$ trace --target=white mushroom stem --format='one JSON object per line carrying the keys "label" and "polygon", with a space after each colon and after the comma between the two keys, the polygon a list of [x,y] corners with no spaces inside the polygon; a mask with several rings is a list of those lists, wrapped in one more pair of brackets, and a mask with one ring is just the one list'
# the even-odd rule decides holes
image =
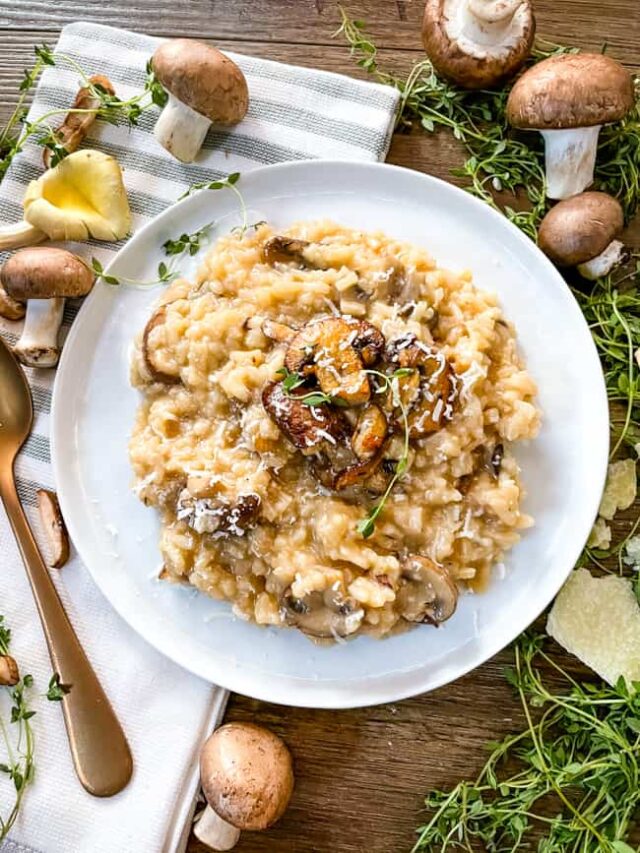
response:
{"label": "white mushroom stem", "polygon": [[545,156],[547,196],[553,199],[567,199],[584,191],[593,181],[600,126],[583,128],[541,131],[545,144]]}
{"label": "white mushroom stem", "polygon": [[193,832],[197,839],[214,851],[227,851],[233,849],[240,837],[240,831],[217,815],[217,814],[208,804],[194,825]]}
{"label": "white mushroom stem", "polygon": [[189,163],[193,162],[202,146],[207,132],[211,124],[209,119],[169,94],[167,102],[154,128],[154,136],[159,143],[181,162]]}
{"label": "white mushroom stem", "polygon": [[[464,36],[477,45],[485,45],[489,46],[502,45],[507,53],[510,47],[509,30],[513,27],[515,15],[523,4],[523,0],[467,0],[461,4],[461,29]],[[518,26],[514,26],[514,44],[518,41],[522,29]]]}
{"label": "white mushroom stem", "polygon": [[58,362],[60,351],[58,343],[58,334],[62,322],[65,298],[52,298],[50,299],[32,299],[27,304],[27,310],[23,332],[13,350],[17,358],[24,364],[31,367],[39,367],[43,368],[54,367]]}
{"label": "white mushroom stem", "polygon": [[5,226],[0,228],[0,251],[34,245],[41,242],[47,238],[47,235],[42,231],[24,220],[13,225]]}
{"label": "white mushroom stem", "polygon": [[606,247],[604,251],[592,259],[584,263],[580,264],[577,268],[579,272],[584,278],[594,281],[601,277],[608,275],[611,270],[624,261],[626,254],[626,250],[624,244],[618,240],[614,240]]}

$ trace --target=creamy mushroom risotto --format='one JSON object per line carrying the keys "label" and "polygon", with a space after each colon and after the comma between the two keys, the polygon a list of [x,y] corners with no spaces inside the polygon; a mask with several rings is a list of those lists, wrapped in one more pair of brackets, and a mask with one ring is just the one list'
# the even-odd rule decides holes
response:
{"label": "creamy mushroom risotto", "polygon": [[514,329],[502,315],[494,295],[475,288],[470,273],[441,270],[425,250],[376,233],[364,233],[324,221],[298,224],[283,234],[263,224],[244,236],[226,235],[211,249],[193,285],[183,279],[170,285],[140,336],[132,369],[133,382],[143,393],[129,448],[139,497],[161,513],[162,577],[230,601],[238,615],[264,625],[293,626],[316,638],[338,638],[365,632],[379,636],[408,623],[440,623],[454,614],[460,589],[482,590],[492,569],[533,520],[519,510],[523,491],[511,444],[536,435],[540,418],[533,401],[537,390],[517,351]]}

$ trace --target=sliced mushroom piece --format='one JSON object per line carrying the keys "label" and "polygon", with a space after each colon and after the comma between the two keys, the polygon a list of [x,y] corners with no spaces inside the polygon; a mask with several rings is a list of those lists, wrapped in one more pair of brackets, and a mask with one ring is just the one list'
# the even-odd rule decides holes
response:
{"label": "sliced mushroom piece", "polygon": [[57,498],[56,493],[40,488],[37,492],[37,503],[43,528],[48,540],[50,549],[50,565],[54,568],[61,568],[68,562],[70,551],[69,537]]}
{"label": "sliced mushroom piece", "polygon": [[[407,418],[411,438],[421,438],[440,429],[452,418],[458,394],[459,383],[458,378],[442,352],[435,346],[428,346],[416,339],[415,335],[409,334],[391,342],[387,349],[387,359],[396,367],[414,369],[419,376],[419,385],[411,376],[398,378],[397,390],[392,387],[388,405],[393,409],[398,408],[398,394],[403,393],[410,397],[414,395]],[[400,420],[396,419],[396,425],[398,429],[402,427]],[[403,401],[406,410],[408,405]]]}
{"label": "sliced mushroom piece", "polygon": [[261,328],[263,333],[266,337],[279,343],[286,343],[290,341],[296,333],[296,330],[285,324],[269,319],[265,319],[262,324]]}
{"label": "sliced mushroom piece", "polygon": [[176,518],[180,521],[185,521],[187,525],[200,534],[212,535],[216,538],[224,536],[234,536],[241,537],[253,526],[257,519],[260,511],[261,503],[260,497],[254,493],[242,494],[233,501],[222,498],[194,498],[186,488],[180,495],[176,507]]}
{"label": "sliced mushroom piece", "polygon": [[145,327],[142,338],[141,352],[145,367],[151,378],[155,381],[161,382],[165,384],[178,384],[181,380],[180,373],[169,373],[166,367],[159,362],[158,353],[154,346],[154,331],[164,325],[166,318],[166,305],[163,305],[154,312]]}
{"label": "sliced mushroom piece", "polygon": [[0,686],[15,686],[18,682],[20,678],[19,668],[15,660],[12,656],[6,654],[4,655],[0,655]]}
{"label": "sliced mushroom piece", "polygon": [[298,389],[286,394],[282,382],[271,382],[262,391],[262,402],[265,409],[272,419],[296,448],[306,455],[315,454],[324,449],[344,442],[350,432],[349,425],[341,412],[325,404],[313,406],[306,405],[296,395],[307,393],[302,389]]}
{"label": "sliced mushroom piece", "polygon": [[[79,89],[74,101],[61,126],[52,132],[57,144],[63,147],[67,154],[76,151],[94,123],[96,118],[96,112],[101,102],[95,95],[90,87],[86,86]],[[89,78],[89,83],[111,96],[115,95],[115,89],[107,77],[100,75],[94,75]],[[46,168],[50,168],[52,164],[52,150],[45,147],[43,154],[43,161]],[[83,112],[75,112],[79,110]]]}
{"label": "sliced mushroom piece", "polygon": [[262,251],[263,259],[265,263],[272,265],[276,263],[295,263],[304,267],[314,267],[314,264],[305,257],[305,251],[311,244],[307,241],[299,239],[282,236],[274,236],[266,241],[263,246]]}
{"label": "sliced mushroom piece", "polygon": [[[367,367],[371,367],[381,360],[385,350],[386,342],[383,334],[377,327],[365,320],[361,320],[356,322],[352,323],[351,344],[358,353],[363,363]],[[352,335],[355,330],[355,336]]]}
{"label": "sliced mushroom piece", "polygon": [[327,317],[307,323],[291,340],[285,356],[285,366],[289,371],[307,375],[315,374],[321,388],[324,393],[342,400],[346,405],[356,405],[366,402],[370,396],[370,386],[363,362],[353,344],[352,327],[348,321],[339,317]]}
{"label": "sliced mushroom piece", "polygon": [[504,456],[504,445],[501,443],[497,443],[490,452],[487,466],[489,471],[496,480],[500,473]]}
{"label": "sliced mushroom piece", "polygon": [[419,555],[410,555],[402,563],[401,580],[396,599],[398,612],[406,621],[432,624],[437,626],[451,617],[456,609],[458,597],[457,588],[448,571],[427,557]]}
{"label": "sliced mushroom piece", "polygon": [[388,431],[388,425],[386,417],[381,408],[373,403],[368,403],[360,413],[351,440],[351,446],[358,459],[362,462],[367,462],[376,456],[384,444]]}
{"label": "sliced mushroom piece", "polygon": [[314,591],[302,598],[297,598],[291,594],[291,589],[287,590],[283,596],[280,611],[281,618],[285,624],[296,627],[307,635],[320,639],[326,638],[346,637],[358,630],[364,617],[364,611],[358,602],[344,595],[341,591],[331,588],[324,591]]}

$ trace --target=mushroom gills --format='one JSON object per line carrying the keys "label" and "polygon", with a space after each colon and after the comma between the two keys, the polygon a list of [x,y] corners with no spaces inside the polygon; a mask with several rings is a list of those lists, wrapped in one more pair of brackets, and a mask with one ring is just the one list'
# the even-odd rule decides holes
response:
{"label": "mushroom gills", "polygon": [[210,119],[185,104],[168,92],[168,100],[154,128],[154,136],[158,143],[183,163],[190,163],[194,161],[203,143],[211,123]]}
{"label": "mushroom gills", "polygon": [[591,127],[550,130],[541,130],[545,145],[545,157],[547,197],[559,200],[569,198],[582,192],[593,182],[599,132],[601,125]]}
{"label": "mushroom gills", "polygon": [[444,5],[447,12],[457,7],[457,13],[447,18],[446,28],[449,36],[457,41],[463,51],[479,58],[485,58],[488,52],[507,57],[511,51],[517,47],[522,37],[522,28],[515,17],[520,8],[527,5],[521,0],[467,0],[467,2],[454,2],[450,1]]}
{"label": "mushroom gills", "polygon": [[404,560],[402,570],[401,581],[396,600],[398,612],[406,621],[432,624],[437,626],[451,617],[456,610],[458,595],[457,588],[448,571],[427,557],[419,555],[411,555]]}
{"label": "mushroom gills", "polygon": [[613,269],[620,264],[624,262],[627,256],[627,251],[625,246],[620,240],[613,240],[600,254],[586,262],[579,264],[577,267],[578,272],[586,279],[593,281],[608,274]]}
{"label": "mushroom gills", "polygon": [[297,598],[291,594],[290,589],[285,592],[280,610],[281,618],[285,624],[296,627],[306,634],[319,639],[343,638],[357,631],[364,617],[364,611],[356,601],[346,597],[338,590],[330,589],[323,591],[315,591],[308,594],[303,598]]}
{"label": "mushroom gills", "polygon": [[47,368],[57,366],[60,354],[60,348],[58,342],[58,334],[63,316],[65,299],[60,297],[48,299],[34,299],[29,301],[23,332],[12,351],[22,364],[32,367]]}

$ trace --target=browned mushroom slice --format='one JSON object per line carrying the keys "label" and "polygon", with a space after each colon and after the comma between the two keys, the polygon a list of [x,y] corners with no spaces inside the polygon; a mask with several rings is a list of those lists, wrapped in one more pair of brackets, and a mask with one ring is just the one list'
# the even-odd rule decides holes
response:
{"label": "browned mushroom slice", "polygon": [[448,571],[425,556],[410,555],[403,562],[400,584],[396,599],[398,612],[407,621],[433,624],[437,626],[451,617],[456,610],[458,595],[457,588]]}
{"label": "browned mushroom slice", "polygon": [[153,380],[167,384],[175,384],[181,381],[178,373],[168,373],[158,362],[157,353],[154,349],[151,339],[152,334],[154,330],[164,324],[166,320],[166,306],[162,306],[156,310],[147,323],[143,332],[142,345],[142,357],[147,370]]}
{"label": "browned mushroom slice", "polygon": [[365,320],[362,320],[352,324],[352,329],[351,336],[355,330],[357,334],[352,339],[352,346],[358,353],[362,361],[366,367],[371,367],[377,363],[382,357],[384,353],[386,342],[384,336],[377,327]]}
{"label": "browned mushroom slice", "polygon": [[13,657],[7,654],[0,655],[0,686],[15,686],[20,679],[20,675],[17,663]]}
{"label": "browned mushroom slice", "polygon": [[364,617],[364,610],[355,600],[344,596],[339,590],[329,589],[323,592],[317,591],[310,593],[303,598],[295,598],[289,589],[284,594],[280,609],[281,618],[285,624],[296,627],[307,635],[317,638],[345,637],[357,631]]}
{"label": "browned mushroom slice", "polygon": [[[272,419],[296,448],[300,449],[305,455],[317,453],[328,445],[335,445],[345,440],[349,433],[349,425],[341,412],[325,404],[314,406],[307,405],[297,397],[286,394],[282,382],[271,382],[264,389],[262,393],[263,406]],[[305,394],[304,389],[297,389],[290,394]]]}
{"label": "browned mushroom slice", "polygon": [[365,462],[359,462],[349,466],[335,475],[332,484],[332,488],[337,491],[341,491],[354,486],[367,485],[377,470],[382,460],[382,455],[378,454],[377,456]]}
{"label": "browned mushroom slice", "polygon": [[258,495],[252,493],[240,495],[234,502],[221,498],[194,498],[188,490],[184,490],[179,497],[176,508],[176,519],[184,521],[199,534],[209,534],[217,537],[229,535],[238,536],[243,536],[255,522],[259,514],[261,501]]}
{"label": "browned mushroom slice", "polygon": [[[459,384],[458,379],[443,353],[436,346],[429,346],[417,340],[414,335],[409,334],[392,342],[387,349],[387,358],[394,366],[414,369],[419,377],[417,382],[413,375],[399,378],[398,386],[405,409],[408,401],[410,410],[407,418],[411,438],[420,438],[440,429],[451,419],[457,398]],[[390,397],[390,406],[395,408],[397,401],[393,388]],[[395,421],[398,428],[402,426],[401,422]]]}
{"label": "browned mushroom slice", "polygon": [[263,244],[262,253],[264,262],[272,265],[276,263],[290,263],[294,262],[302,266],[315,266],[305,258],[305,249],[310,245],[309,241],[282,236],[274,236],[268,240]]}
{"label": "browned mushroom slice", "polygon": [[61,512],[57,497],[55,493],[45,489],[38,489],[36,494],[38,507],[44,532],[48,540],[50,548],[50,567],[61,569],[68,561],[70,552],[69,536]]}
{"label": "browned mushroom slice", "polygon": [[285,324],[274,321],[270,319],[265,319],[262,324],[262,331],[265,336],[270,339],[280,343],[288,342],[292,339],[296,332],[296,330]]}
{"label": "browned mushroom slice", "polygon": [[337,317],[327,317],[307,323],[292,339],[285,355],[285,366],[289,371],[306,375],[315,374],[323,392],[339,399],[349,405],[357,405],[366,402],[370,396],[369,380],[364,370],[363,362],[353,345],[352,333],[355,331],[345,319]]}
{"label": "browned mushroom slice", "polygon": [[361,411],[356,424],[354,432],[351,438],[351,445],[355,454],[361,462],[369,461],[378,454],[386,439],[388,428],[387,420],[384,413],[380,407],[370,402]]}

